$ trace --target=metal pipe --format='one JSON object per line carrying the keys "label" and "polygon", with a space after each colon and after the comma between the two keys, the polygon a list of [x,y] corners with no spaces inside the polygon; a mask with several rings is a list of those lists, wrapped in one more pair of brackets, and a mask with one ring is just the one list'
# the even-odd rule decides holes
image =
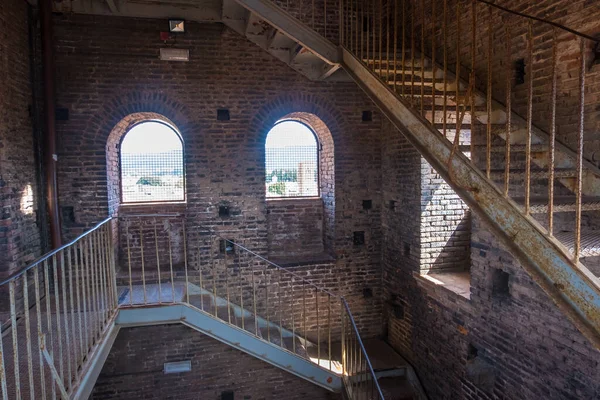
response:
{"label": "metal pipe", "polygon": [[49,224],[51,240],[51,245],[53,249],[57,248],[61,246],[61,229],[57,188],[57,145],[55,119],[55,92],[53,32],[52,13],[52,0],[40,0],[39,4],[40,10],[42,38],[42,54],[45,108],[44,108],[46,133],[44,136],[45,151],[44,152],[44,163],[46,179],[46,187],[47,205],[49,217]]}
{"label": "metal pipe", "polygon": [[506,43],[506,59],[505,63],[506,83],[506,134],[505,141],[506,145],[505,156],[504,192],[504,196],[508,198],[510,179],[510,144],[512,124],[512,108],[511,104],[512,98],[511,92],[512,88],[511,61],[511,50],[512,46],[510,32],[510,27],[507,22],[505,25]]}

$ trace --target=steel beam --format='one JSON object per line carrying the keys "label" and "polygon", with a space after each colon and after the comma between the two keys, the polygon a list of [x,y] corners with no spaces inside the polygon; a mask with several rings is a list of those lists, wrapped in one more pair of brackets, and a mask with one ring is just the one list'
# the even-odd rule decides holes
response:
{"label": "steel beam", "polygon": [[251,12],[259,16],[273,26],[312,52],[324,61],[330,64],[339,64],[340,58],[338,48],[322,36],[280,8],[269,0],[236,0],[238,3]]}
{"label": "steel beam", "polygon": [[559,308],[594,346],[600,350],[600,280],[592,274],[579,262],[575,263],[570,260],[572,256],[566,248],[554,238],[546,236],[540,224],[531,217],[523,215],[515,202],[504,197],[500,192],[466,156],[458,151],[450,161],[451,143],[446,139],[424,119],[414,113],[406,103],[398,98],[384,82],[370,71],[347,50],[342,49],[342,64],[349,74],[390,120],[406,137],[456,192],[492,229],[541,288],[546,292]]}
{"label": "steel beam", "polygon": [[339,376],[315,364],[264,340],[258,338],[241,329],[223,322],[193,307],[182,305],[171,305],[167,306],[158,306],[121,309],[116,322],[119,327],[144,326],[171,323],[181,323],[193,329],[275,366],[333,392],[340,392],[342,388],[342,382]]}

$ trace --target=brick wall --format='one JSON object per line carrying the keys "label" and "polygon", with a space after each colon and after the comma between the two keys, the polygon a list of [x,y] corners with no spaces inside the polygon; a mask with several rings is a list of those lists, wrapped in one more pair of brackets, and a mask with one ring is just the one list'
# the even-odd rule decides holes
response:
{"label": "brick wall", "polygon": [[[190,48],[190,63],[170,63],[157,60],[158,49],[167,45],[160,41],[159,32],[163,30],[165,21],[62,15],[55,18],[58,105],[70,109],[70,120],[59,123],[59,187],[61,206],[73,208],[74,221],[62,227],[65,238],[73,237],[109,214],[129,215],[133,213],[181,212],[186,222],[190,268],[210,265],[206,257],[214,233],[236,241],[264,256],[269,252],[269,204],[265,199],[264,142],[269,129],[282,117],[313,115],[319,119],[307,121],[318,134],[324,124],[330,135],[330,151],[321,154],[327,158],[328,184],[322,188],[324,209],[321,221],[315,220],[311,227],[323,226],[323,242],[336,261],[327,267],[347,273],[334,292],[355,300],[356,313],[363,317],[363,326],[372,326],[371,321],[377,321],[369,333],[377,334],[380,327],[380,208],[381,156],[378,139],[381,127],[381,115],[353,83],[332,83],[310,82],[239,35],[218,24],[188,24],[188,34],[177,37],[177,47]],[[138,113],[161,114],[180,131],[185,144],[187,203],[170,208],[164,206],[118,207],[118,194],[116,146],[125,127],[135,122],[130,115]],[[230,109],[230,121],[216,121],[217,109]],[[376,300],[363,298],[365,276]],[[354,245],[354,231],[364,233],[365,243]],[[361,113],[373,110],[373,121],[363,122]],[[230,216],[219,216],[219,205],[228,205]],[[372,200],[372,209],[363,210],[363,200]],[[154,247],[146,241],[149,257],[154,257]],[[125,267],[125,254],[121,248],[121,267]],[[119,226],[122,247],[124,225]],[[291,219],[303,223],[298,214]],[[294,246],[301,247],[304,243],[299,239]]]}
{"label": "brick wall", "polygon": [[[186,399],[218,399],[224,391],[233,391],[236,399],[250,398],[321,399],[341,399],[341,396],[330,392],[185,326],[177,324],[122,329],[104,366],[90,399],[165,399],[169,398]],[[163,363],[190,360],[193,369],[189,373],[163,374]],[[150,338],[160,338],[159,343]]]}
{"label": "brick wall", "polygon": [[35,168],[33,131],[31,112],[32,94],[30,69],[29,30],[30,24],[27,4],[21,0],[6,0],[0,8],[0,25],[4,27],[0,48],[0,276],[6,276],[32,262],[41,253],[39,232],[36,222],[36,216],[38,212],[37,187]]}
{"label": "brick wall", "polygon": [[[390,129],[384,141],[383,167],[392,179],[384,181],[383,198],[394,200],[397,207],[385,209],[382,216],[384,230],[382,255],[385,287],[388,341],[413,364],[431,398],[468,399],[536,399],[595,398],[599,392],[598,353],[574,327],[479,219],[473,215],[471,239],[471,276],[470,299],[427,281],[414,274],[419,270],[420,240],[418,213],[420,198],[413,188],[419,181],[420,156],[397,131]],[[503,286],[502,275],[509,283]]]}

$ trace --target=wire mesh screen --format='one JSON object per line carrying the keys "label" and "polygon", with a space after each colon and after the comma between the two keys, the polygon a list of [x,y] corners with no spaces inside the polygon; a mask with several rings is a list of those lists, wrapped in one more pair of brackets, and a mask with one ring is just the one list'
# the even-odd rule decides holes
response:
{"label": "wire mesh screen", "polygon": [[159,122],[148,122],[137,125],[127,133],[121,144],[121,176],[122,198],[123,202],[136,202],[182,201],[185,199],[184,186],[183,147],[180,137],[171,127]]}
{"label": "wire mesh screen", "polygon": [[315,135],[306,125],[295,121],[283,121],[274,126],[269,133],[266,142],[266,197],[310,197],[319,195],[318,172],[318,147]]}

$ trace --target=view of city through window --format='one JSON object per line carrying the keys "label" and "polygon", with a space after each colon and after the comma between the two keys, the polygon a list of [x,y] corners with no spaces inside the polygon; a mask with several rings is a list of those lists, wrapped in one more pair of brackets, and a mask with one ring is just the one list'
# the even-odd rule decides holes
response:
{"label": "view of city through window", "polygon": [[170,201],[185,201],[184,183],[183,144],[177,132],[169,126],[160,122],[150,121],[135,125],[126,135],[121,144],[121,171],[122,201],[126,203]]}
{"label": "view of city through window", "polygon": [[296,121],[287,120],[277,123],[267,135],[266,144],[266,196],[271,198],[276,197],[310,197],[319,195],[318,178],[318,150],[316,137],[309,127]]}

